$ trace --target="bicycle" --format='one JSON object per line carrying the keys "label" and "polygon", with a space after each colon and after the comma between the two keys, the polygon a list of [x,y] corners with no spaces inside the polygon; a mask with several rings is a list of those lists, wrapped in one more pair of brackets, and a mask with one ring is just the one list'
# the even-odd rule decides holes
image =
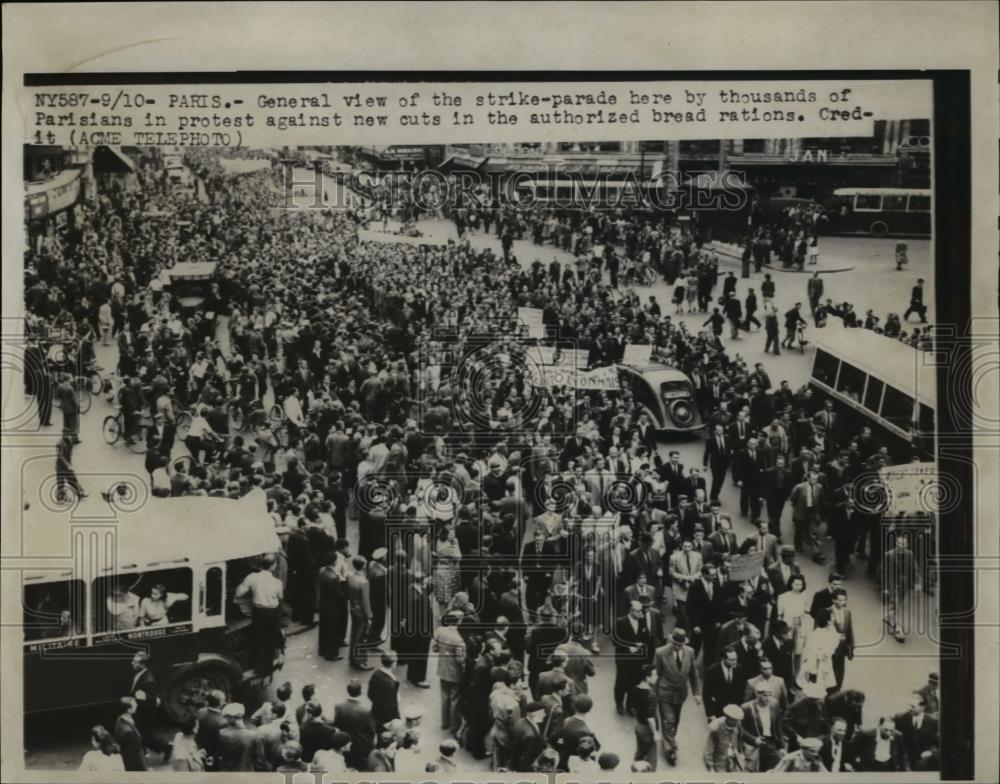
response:
{"label": "bicycle", "polygon": [[105,418],[102,427],[102,434],[105,440],[110,446],[114,446],[120,441],[124,441],[129,450],[136,454],[145,454],[147,450],[146,431],[153,426],[153,419],[148,413],[143,412],[136,415],[137,420],[134,431],[130,437],[126,436],[125,416],[119,407],[115,414],[110,415]]}

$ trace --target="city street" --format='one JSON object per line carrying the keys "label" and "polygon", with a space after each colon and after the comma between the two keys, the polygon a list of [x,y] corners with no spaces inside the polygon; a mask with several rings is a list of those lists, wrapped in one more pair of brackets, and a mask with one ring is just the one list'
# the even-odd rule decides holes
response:
{"label": "city street", "polygon": [[[855,562],[847,575],[848,605],[854,612],[857,655],[848,665],[845,688],[861,689],[868,696],[863,715],[869,726],[880,716],[905,710],[908,690],[925,684],[928,673],[937,669],[934,633],[912,634],[903,645],[883,633],[879,590],[865,574],[865,562]],[[930,241],[909,241],[910,266],[905,272],[895,271],[893,239],[825,237],[821,241],[823,262],[850,265],[852,271],[825,275],[826,298],[852,301],[860,317],[871,307],[882,319],[890,308],[901,315],[908,305],[910,287],[919,276],[927,282],[926,302],[934,303]],[[93,407],[82,419],[81,444],[74,450],[73,463],[89,497],[80,503],[78,514],[89,514],[103,505],[100,492],[108,489],[116,474],[133,474],[144,479],[143,459],[121,446],[109,447],[101,436],[101,423],[112,409],[106,400],[95,397]],[[88,747],[88,727],[108,719],[104,712],[82,709],[60,715],[56,720],[28,720],[26,759],[29,768],[74,768]],[[318,699],[331,714],[334,703],[344,700],[346,682],[357,674],[345,662],[326,662],[317,655],[317,631],[309,630],[289,637],[284,670],[275,676],[278,683],[287,679],[298,691],[305,683],[316,683]],[[594,657],[598,675],[590,681],[589,690],[597,704],[589,719],[606,749],[616,751],[628,765],[634,745],[633,719],[616,715],[612,706],[613,656],[608,640],[601,640],[602,653]],[[804,383],[809,375],[811,352],[784,351],[780,357],[763,354],[764,334],[755,330],[730,348],[751,363],[762,361],[775,385],[786,378],[794,389]],[[693,774],[704,770],[701,758],[706,726],[703,710],[689,699],[679,726],[679,770]],[[433,661],[429,673],[430,691],[402,684],[399,704],[419,703],[428,710],[422,724],[424,749],[431,753],[444,735],[439,728],[439,691]],[[51,430],[43,431],[36,454],[42,458],[26,464],[22,483],[26,503],[39,503],[35,490],[51,472],[52,463],[43,456],[53,454],[61,416],[55,412]],[[771,271],[777,287],[776,303],[781,313],[798,301],[806,302],[806,273]],[[512,250],[522,265],[572,257],[549,246],[537,246],[528,240],[516,240]],[[700,437],[660,442],[661,455],[678,448],[684,466],[701,466],[704,441]],[[721,498],[724,512],[732,516],[739,538],[752,532],[748,519],[739,516],[738,491],[728,480]],[[452,223],[437,220],[417,224],[429,243],[457,238]],[[662,282],[640,290],[642,300],[655,296],[665,314],[673,314],[672,289]],[[800,562],[811,593],[825,586],[828,569],[805,559]],[[469,237],[473,246],[500,249],[497,237],[480,233]],[[115,349],[97,346],[99,363],[108,370],[116,365]],[[488,769],[488,761],[477,762],[460,750],[459,770]],[[693,331],[701,330],[704,314],[672,316]],[[737,291],[741,301],[750,285],[759,292],[760,273],[739,281]],[[739,277],[739,261],[720,254],[720,268],[723,276],[732,268]],[[110,695],[124,691],[132,675],[124,664],[120,686],[109,684]],[[782,535],[790,542],[792,524],[786,507]],[[352,525],[351,540],[356,542],[357,526]],[[665,618],[671,628],[674,620],[668,611]]]}

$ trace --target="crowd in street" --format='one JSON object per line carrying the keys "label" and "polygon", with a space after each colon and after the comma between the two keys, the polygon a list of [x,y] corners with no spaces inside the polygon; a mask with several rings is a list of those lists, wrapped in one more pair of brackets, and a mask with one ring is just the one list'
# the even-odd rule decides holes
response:
{"label": "crowd in street", "polygon": [[[853,433],[809,387],[794,389],[738,355],[735,340],[762,316],[775,353],[801,341],[801,304],[784,314],[785,336],[779,347],[770,275],[740,303],[734,274],[720,275],[718,260],[692,236],[624,216],[492,210],[487,220],[458,212],[459,241],[427,246],[360,240],[361,216],[343,211],[278,209],[278,176],[267,172],[224,178],[211,152],[187,154],[201,181],[196,191],[172,189],[146,160],[130,187],[108,186],[64,241],[47,243],[27,260],[26,297],[32,346],[44,366],[53,343],[76,347],[54,380],[46,372],[31,381],[43,426],[53,391],[63,407],[60,474],[73,487],[72,447],[79,437],[73,370],[90,363],[96,340],[116,346],[116,397],[130,438],[146,438],[145,466],[155,495],[240,496],[261,487],[284,546],[236,591],[254,605],[255,672],[270,676],[281,620],[317,629],[319,657],[347,661],[355,672],[333,704],[321,704],[312,684],[283,684],[256,713],[216,693],[162,750],[150,745],[158,698],[147,659],[132,660],[136,673],[114,728],[94,727],[87,770],[146,769],[150,750],[179,770],[461,771],[463,754],[491,760],[494,770],[597,772],[625,762],[636,772],[701,760],[709,771],[830,771],[933,770],[937,763],[937,676],[932,674],[897,716],[863,717],[864,693],[844,686],[855,650],[849,592],[873,590],[855,569],[890,575],[888,609],[901,613],[923,577],[904,533],[883,553],[880,515],[860,503],[864,484],[893,458],[868,428]],[[616,364],[629,343],[652,343],[657,358],[689,375],[707,431],[701,465],[681,465],[679,453],[660,454],[654,426],[631,390],[591,392],[536,387],[516,309],[538,307],[556,341],[584,352],[588,368]],[[604,667],[615,667],[614,710],[635,727],[635,752],[602,749],[589,679]],[[183,260],[216,261],[216,278],[199,308],[189,309],[160,282],[160,272]],[[632,286],[648,268],[675,284],[675,311],[706,314],[704,329],[694,332]],[[818,328],[830,316],[904,338],[898,320],[860,319],[809,284],[806,300]],[[512,252],[514,239],[527,235],[573,253],[575,263],[521,264]],[[705,743],[701,749],[678,749],[676,726],[692,701],[705,713]],[[425,689],[433,676],[440,680],[440,707],[400,704],[400,681]],[[500,251],[474,249],[464,234],[494,224]],[[831,565],[827,586],[807,586],[800,559]],[[421,744],[420,721],[437,721],[449,737],[433,750]],[[730,579],[735,558],[763,553],[754,573]],[[739,488],[739,508],[723,510],[719,494],[727,481]],[[906,636],[891,612],[888,627],[901,643]],[[734,517],[755,532],[738,536]]]}

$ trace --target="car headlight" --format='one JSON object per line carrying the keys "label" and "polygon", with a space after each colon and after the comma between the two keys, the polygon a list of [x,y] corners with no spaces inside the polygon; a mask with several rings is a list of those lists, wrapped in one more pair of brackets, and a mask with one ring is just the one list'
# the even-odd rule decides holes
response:
{"label": "car headlight", "polygon": [[673,403],[670,408],[670,415],[673,422],[678,426],[684,427],[693,423],[694,419],[694,411],[690,404],[687,400],[678,400]]}

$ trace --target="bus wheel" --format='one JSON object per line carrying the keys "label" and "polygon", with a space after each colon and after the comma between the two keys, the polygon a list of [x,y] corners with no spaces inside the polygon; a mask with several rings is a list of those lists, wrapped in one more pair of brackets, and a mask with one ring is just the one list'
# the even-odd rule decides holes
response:
{"label": "bus wheel", "polygon": [[234,687],[230,676],[218,666],[208,666],[195,664],[184,669],[174,677],[168,686],[164,704],[164,710],[172,721],[180,723],[195,715],[196,711],[207,703],[207,696],[211,691],[218,690],[224,692],[227,703],[232,696]]}
{"label": "bus wheel", "polygon": [[874,221],[870,227],[870,233],[874,236],[882,237],[888,233],[888,225],[883,221]]}

